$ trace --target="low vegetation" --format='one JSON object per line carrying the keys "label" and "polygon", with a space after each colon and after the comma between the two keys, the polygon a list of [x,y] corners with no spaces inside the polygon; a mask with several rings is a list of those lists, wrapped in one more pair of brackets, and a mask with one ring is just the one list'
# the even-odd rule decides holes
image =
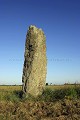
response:
{"label": "low vegetation", "polygon": [[0,120],[80,120],[80,85],[68,86],[64,85],[64,87],[62,86],[56,86],[50,85],[52,86],[46,86],[46,88],[41,95],[36,98],[30,95],[27,97],[24,96],[22,91],[21,90],[21,86],[0,86]]}

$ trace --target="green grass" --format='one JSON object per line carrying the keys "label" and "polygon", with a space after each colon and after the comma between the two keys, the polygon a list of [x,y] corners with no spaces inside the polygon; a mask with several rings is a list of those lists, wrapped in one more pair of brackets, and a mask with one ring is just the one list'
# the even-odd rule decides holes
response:
{"label": "green grass", "polygon": [[68,99],[80,99],[80,87],[68,87],[70,88],[58,89],[53,89],[47,88],[44,90],[42,95],[40,96],[38,96],[38,100],[42,100],[47,102],[51,102],[59,100]]}
{"label": "green grass", "polygon": [[59,86],[55,88],[55,86],[51,86],[51,89],[50,86],[47,86],[45,90],[43,91],[42,95],[40,95],[36,98],[34,98],[34,97],[30,95],[26,98],[27,97],[23,96],[23,93],[21,89],[21,86],[0,86],[0,101],[9,101],[16,102],[28,100],[37,101],[48,101],[52,102],[50,101],[55,101],[63,99],[80,99],[80,86],[62,87]]}
{"label": "green grass", "polygon": [[0,101],[10,101],[14,102],[19,101],[22,99],[22,94],[21,96],[22,92],[23,91],[17,90],[18,91],[15,90],[13,91],[0,91]]}

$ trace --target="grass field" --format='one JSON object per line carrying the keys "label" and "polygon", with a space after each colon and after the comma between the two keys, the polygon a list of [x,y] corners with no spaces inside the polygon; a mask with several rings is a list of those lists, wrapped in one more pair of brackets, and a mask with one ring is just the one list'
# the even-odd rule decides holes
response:
{"label": "grass field", "polygon": [[0,120],[80,120],[80,85],[48,85],[42,95],[35,98],[32,96],[27,97],[29,98],[22,97],[22,86],[0,86]]}
{"label": "grass field", "polygon": [[[65,98],[65,96],[70,97],[78,97],[79,99],[80,93],[80,85],[48,85],[45,87],[45,91],[43,92],[42,96],[38,96],[41,97],[38,99],[44,99],[46,101],[52,101],[56,98],[57,99]],[[12,85],[14,86],[8,85],[1,85],[0,88],[0,100],[4,100],[7,101],[5,100],[12,101],[18,101],[22,100],[22,94],[23,94],[22,90],[22,86],[20,85]],[[33,99],[33,97],[30,98]]]}
{"label": "grass field", "polygon": [[[11,91],[18,90],[22,90],[22,86],[20,85],[11,85],[13,86],[9,85],[0,85],[0,91]],[[80,86],[80,85],[49,85],[45,87],[53,90],[60,89],[69,88],[73,88],[77,86]]]}
{"label": "grass field", "polygon": [[53,90],[59,89],[72,88],[77,87],[75,86],[80,86],[79,84],[77,85],[67,84],[69,85],[50,85],[46,86],[46,88],[55,89]]}
{"label": "grass field", "polygon": [[0,91],[8,91],[21,90],[22,88],[22,86],[18,85],[14,86],[13,84],[13,86],[9,85],[0,85]]}

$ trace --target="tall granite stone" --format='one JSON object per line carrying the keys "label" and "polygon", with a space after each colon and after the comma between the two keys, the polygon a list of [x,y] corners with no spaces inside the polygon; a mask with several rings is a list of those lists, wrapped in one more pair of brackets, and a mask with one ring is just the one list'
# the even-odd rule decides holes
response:
{"label": "tall granite stone", "polygon": [[36,96],[42,94],[43,89],[44,91],[46,81],[47,65],[46,49],[46,39],[43,31],[32,25],[31,25],[28,30],[27,32],[26,39],[25,48],[24,61],[23,70],[22,81],[23,85],[22,88],[24,93],[34,95],[32,96]]}

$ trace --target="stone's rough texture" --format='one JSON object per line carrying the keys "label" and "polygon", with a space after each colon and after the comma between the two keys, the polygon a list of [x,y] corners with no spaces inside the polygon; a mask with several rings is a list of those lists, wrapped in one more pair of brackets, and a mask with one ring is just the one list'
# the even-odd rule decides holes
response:
{"label": "stone's rough texture", "polygon": [[46,78],[47,68],[46,69],[47,64],[46,51],[46,39],[44,33],[41,29],[36,28],[36,27],[31,25],[28,30],[26,38],[25,48],[25,52],[24,57],[25,57],[23,70],[22,83],[23,81],[23,91],[28,94],[28,93],[34,96],[40,95],[45,87]]}

